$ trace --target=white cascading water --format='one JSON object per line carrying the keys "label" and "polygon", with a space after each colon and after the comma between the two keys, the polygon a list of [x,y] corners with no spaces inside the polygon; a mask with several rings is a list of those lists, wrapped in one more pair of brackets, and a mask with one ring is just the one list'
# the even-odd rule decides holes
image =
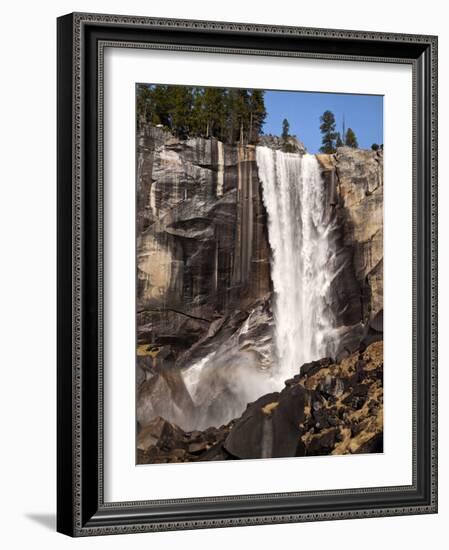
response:
{"label": "white cascading water", "polygon": [[333,234],[334,225],[327,214],[325,187],[316,155],[301,155],[275,151],[267,147],[257,147],[256,156],[259,174],[263,187],[263,198],[268,216],[268,231],[272,257],[271,273],[274,289],[275,338],[278,361],[277,376],[283,380],[297,374],[302,363],[334,354],[332,333],[334,319],[330,305],[330,286],[335,274],[335,246]]}

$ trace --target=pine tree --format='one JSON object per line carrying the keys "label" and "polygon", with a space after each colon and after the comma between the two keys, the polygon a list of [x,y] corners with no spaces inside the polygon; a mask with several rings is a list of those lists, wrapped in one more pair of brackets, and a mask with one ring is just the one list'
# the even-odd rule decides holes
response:
{"label": "pine tree", "polygon": [[287,119],[285,117],[282,123],[282,131],[281,135],[282,143],[282,151],[287,152],[295,152],[296,148],[294,144],[291,140],[290,129],[290,125]]}
{"label": "pine tree", "polygon": [[336,138],[336,148],[343,147],[344,145],[343,141],[342,140],[340,132],[338,132]]}
{"label": "pine tree", "polygon": [[290,126],[288,121],[285,117],[282,123],[282,132],[281,136],[284,141],[286,141],[290,135]]}
{"label": "pine tree", "polygon": [[357,148],[358,146],[358,142],[356,136],[354,132],[351,128],[348,128],[345,138],[345,145],[352,148]]}
{"label": "pine tree", "polygon": [[336,124],[335,123],[335,118],[334,114],[330,110],[326,110],[320,118],[321,125],[320,126],[320,130],[322,134],[322,145],[320,149],[320,152],[330,154],[335,152],[335,142],[337,135],[335,131]]}
{"label": "pine tree", "polygon": [[236,102],[237,115],[239,126],[238,140],[243,144],[247,139],[249,124],[249,91],[245,89],[239,89],[237,92],[237,104]]}
{"label": "pine tree", "polygon": [[371,146],[371,149],[374,151],[378,151],[380,147],[379,144],[375,143],[374,142]]}
{"label": "pine tree", "polygon": [[170,114],[171,110],[171,99],[170,86],[162,85],[155,85],[152,89],[152,101],[153,105],[152,118],[151,122],[154,124],[161,124],[170,128],[171,128],[171,118]]}
{"label": "pine tree", "polygon": [[264,90],[253,90],[251,91],[248,104],[249,108],[249,129],[248,142],[251,143],[257,142],[258,138],[263,132],[262,128],[267,114],[264,101]]}
{"label": "pine tree", "polygon": [[229,89],[226,97],[227,129],[227,143],[233,143],[239,139],[240,124],[239,109],[239,89]]}
{"label": "pine tree", "polygon": [[172,130],[178,137],[185,138],[189,135],[191,126],[191,118],[193,106],[193,88],[186,86],[173,86],[170,90],[170,108],[171,112],[170,121]]}
{"label": "pine tree", "polygon": [[211,87],[209,88],[205,88],[202,99],[203,116],[205,124],[204,135],[207,137],[215,137],[220,138],[222,135],[222,130],[225,123],[224,89]]}
{"label": "pine tree", "polygon": [[149,122],[151,115],[152,110],[151,101],[151,92],[150,88],[146,85],[138,84],[136,91],[136,120],[139,125]]}
{"label": "pine tree", "polygon": [[191,134],[195,136],[204,136],[203,128],[206,126],[203,107],[203,99],[204,89],[199,87],[194,87],[192,94],[192,104],[191,119],[190,124]]}

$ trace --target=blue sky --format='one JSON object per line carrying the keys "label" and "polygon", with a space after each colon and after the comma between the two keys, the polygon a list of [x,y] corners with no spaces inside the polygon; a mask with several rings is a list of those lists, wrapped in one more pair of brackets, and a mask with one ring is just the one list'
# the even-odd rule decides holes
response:
{"label": "blue sky", "polygon": [[310,92],[274,91],[265,91],[265,104],[267,115],[263,130],[266,134],[280,135],[282,131],[282,121],[286,117],[290,124],[290,133],[297,136],[304,144],[309,153],[318,153],[321,145],[320,117],[325,110],[330,110],[334,113],[336,120],[336,130],[341,132],[344,115],[346,130],[349,126],[354,130],[359,143],[359,147],[369,149],[373,143],[383,144],[383,96]]}

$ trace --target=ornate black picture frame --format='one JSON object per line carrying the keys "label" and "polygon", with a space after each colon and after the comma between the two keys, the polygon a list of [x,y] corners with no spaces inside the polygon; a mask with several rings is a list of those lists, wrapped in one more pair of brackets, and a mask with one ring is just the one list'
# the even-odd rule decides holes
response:
{"label": "ornate black picture frame", "polygon": [[[58,18],[58,427],[58,465],[57,530],[68,535],[80,536],[277,523],[429,513],[437,512],[437,38],[432,36],[273,26],[75,13]],[[380,487],[295,493],[244,495],[154,501],[149,493],[147,501],[104,503],[103,486],[103,247],[103,201],[102,144],[103,54],[105,45],[140,48],[153,47],[181,50],[279,56],[300,56],[310,58],[410,64],[413,72],[413,396],[413,483],[409,486]]]}

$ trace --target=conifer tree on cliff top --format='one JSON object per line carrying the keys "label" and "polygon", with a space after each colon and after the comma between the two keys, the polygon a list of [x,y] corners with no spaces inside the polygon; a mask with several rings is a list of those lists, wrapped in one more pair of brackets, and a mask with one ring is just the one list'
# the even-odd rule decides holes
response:
{"label": "conifer tree on cliff top", "polygon": [[267,115],[264,99],[264,90],[252,90],[249,100],[250,119],[248,140],[250,143],[256,141],[259,135],[263,134],[263,125]]}
{"label": "conifer tree on cliff top", "polygon": [[285,117],[282,123],[282,132],[281,136],[283,140],[287,140],[290,134],[290,126],[288,121]]}
{"label": "conifer tree on cliff top", "polygon": [[161,125],[170,130],[180,138],[194,137],[215,138],[227,143],[234,143],[238,141],[245,143],[256,143],[263,132],[262,128],[267,114],[265,107],[263,90],[234,89],[230,88],[175,86],[163,85],[139,84],[137,88],[137,124],[146,124]]}
{"label": "conifer tree on cliff top", "polygon": [[331,154],[335,152],[335,141],[337,137],[337,134],[335,130],[336,126],[335,118],[334,114],[330,110],[326,110],[320,118],[321,125],[320,126],[320,130],[322,134],[322,145],[319,152],[324,153]]}
{"label": "conifer tree on cliff top", "polygon": [[357,148],[358,146],[358,142],[356,136],[354,132],[351,128],[348,128],[345,138],[345,145],[352,148]]}
{"label": "conifer tree on cliff top", "polygon": [[344,145],[343,141],[342,140],[340,132],[338,132],[336,138],[336,148],[343,147]]}
{"label": "conifer tree on cliff top", "polygon": [[282,150],[285,152],[295,152],[295,147],[293,143],[291,142],[290,138],[292,137],[290,133],[290,125],[287,119],[285,118],[284,117],[282,124],[282,131],[281,135],[282,141]]}

